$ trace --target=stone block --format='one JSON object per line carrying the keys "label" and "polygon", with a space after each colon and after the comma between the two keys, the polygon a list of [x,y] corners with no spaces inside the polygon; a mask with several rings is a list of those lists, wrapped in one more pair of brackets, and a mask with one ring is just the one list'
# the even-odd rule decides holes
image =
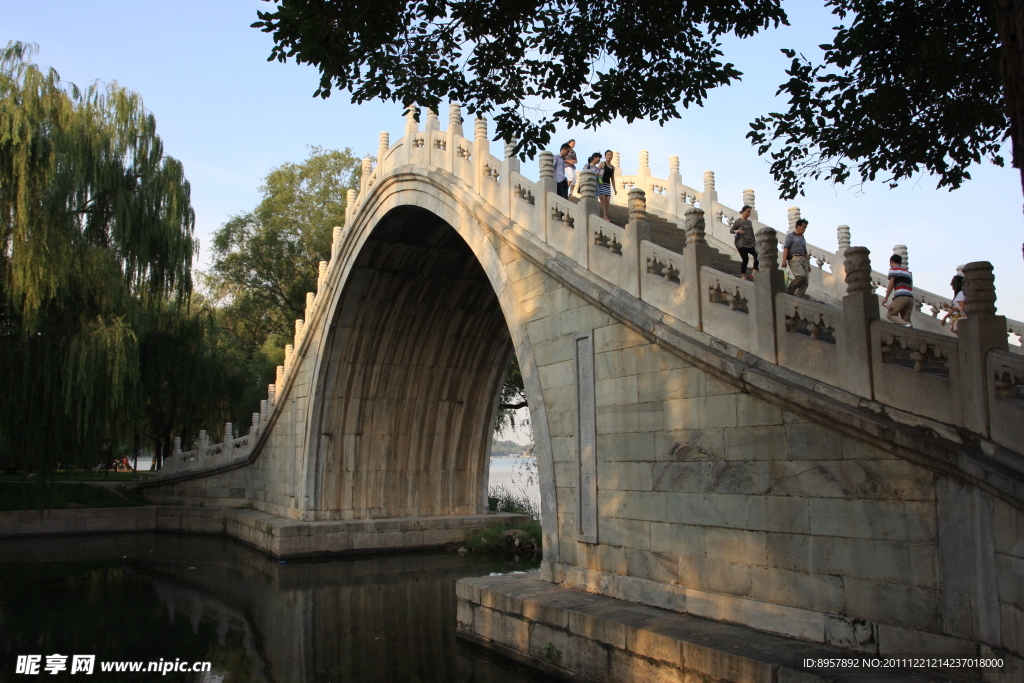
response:
{"label": "stone block", "polygon": [[599,543],[622,547],[649,550],[651,534],[650,529],[651,522],[611,517],[601,517],[598,525],[599,533]]}
{"label": "stone block", "polygon": [[856,577],[929,588],[939,588],[939,576],[937,550],[935,545],[839,538],[831,539],[831,574]]}
{"label": "stone block", "polygon": [[721,428],[711,429],[677,430],[657,433],[653,450],[655,459],[662,461],[705,461],[722,459],[724,452],[724,434],[729,431]]}
{"label": "stone block", "polygon": [[938,631],[940,623],[940,598],[939,591],[891,583],[848,577],[843,577],[845,597],[845,614],[851,617],[925,630]]}
{"label": "stone block", "polygon": [[689,366],[659,372],[642,374],[638,376],[638,386],[639,400],[645,402],[698,397],[704,395],[706,372]]}
{"label": "stone block", "polygon": [[789,459],[794,460],[810,460],[814,461],[843,459],[843,439],[842,435],[816,423],[806,422],[807,423],[789,424],[785,425]]}
{"label": "stone block", "polygon": [[596,427],[598,435],[616,433],[650,432],[664,429],[665,419],[664,410],[661,403],[642,403],[627,405],[601,406],[596,407]]}
{"label": "stone block", "polygon": [[777,495],[805,497],[823,497],[852,498],[856,497],[858,473],[855,463],[838,460],[834,461],[819,461],[803,460],[801,461],[777,461],[772,464],[772,492]]}
{"label": "stone block", "polygon": [[892,459],[892,454],[848,436],[842,436],[842,444],[843,458],[851,460]]}
{"label": "stone block", "polygon": [[601,434],[597,435],[597,456],[599,462],[649,462],[653,459],[655,436],[654,432],[640,432],[636,433],[621,433]]}
{"label": "stone block", "polygon": [[901,541],[934,542],[936,535],[935,505],[922,502],[897,502],[870,500],[810,499],[808,503],[812,534],[852,538]]}
{"label": "stone block", "polygon": [[598,512],[601,517],[616,517],[627,519],[666,522],[666,496],[672,495],[658,492],[627,492],[598,490]]}
{"label": "stone block", "polygon": [[1001,646],[1013,652],[1024,653],[1024,610],[1005,604],[1000,604],[1000,622]]}
{"label": "stone block", "polygon": [[622,649],[626,647],[627,629],[625,625],[616,621],[602,618],[602,614],[609,609],[605,606],[596,608],[590,607],[568,610],[568,629],[570,633],[616,648]]}
{"label": "stone block", "polygon": [[556,488],[556,492],[557,510],[561,513],[575,513],[578,508],[576,493],[576,488],[561,486]]}
{"label": "stone block", "polygon": [[652,488],[656,491],[687,493],[705,493],[710,491],[712,486],[712,462],[658,462],[653,465]]}
{"label": "stone block", "polygon": [[679,430],[736,427],[736,394],[671,400],[663,402],[664,410],[664,425],[671,430]]}
{"label": "stone block", "polygon": [[639,403],[638,397],[637,376],[628,376],[624,377],[617,377],[595,380],[595,402],[597,406],[609,406],[634,404]]}
{"label": "stone block", "polygon": [[707,531],[706,527],[681,524],[652,522],[650,526],[650,546],[651,550],[668,552],[678,555],[705,558],[705,539]]}
{"label": "stone block", "polygon": [[935,488],[935,475],[928,470],[903,460],[864,460],[854,463],[858,471],[857,494],[859,498],[868,498],[898,500],[934,501],[936,497]]}
{"label": "stone block", "polygon": [[768,566],[804,573],[829,573],[830,544],[832,539],[804,534],[768,533],[766,537],[767,561]]}
{"label": "stone block", "polygon": [[825,644],[856,652],[876,653],[878,649],[878,638],[876,630],[876,626],[873,622],[836,615],[825,615]]}
{"label": "stone block", "polygon": [[995,500],[993,512],[995,536],[994,540],[996,552],[1024,559],[1024,512],[1017,509],[1002,501]]}
{"label": "stone block", "polygon": [[883,623],[877,624],[879,654],[931,654],[972,655],[977,654],[978,646],[970,641],[914,629],[910,629]]}
{"label": "stone block", "polygon": [[767,602],[828,612],[839,612],[844,606],[843,582],[841,578],[822,574],[809,574],[777,568],[753,567],[751,577],[752,585],[751,598]]}
{"label": "stone block", "polygon": [[739,529],[715,528],[707,528],[705,536],[706,557],[710,560],[743,563],[754,565],[765,565],[767,556],[766,549],[766,533],[759,531],[750,531]]}
{"label": "stone block", "polygon": [[575,411],[576,391],[576,387],[571,385],[564,385],[566,386],[544,387],[543,392],[545,409],[550,413],[569,412]]}
{"label": "stone block", "polygon": [[736,424],[740,427],[767,425],[782,425],[782,412],[780,408],[750,394],[741,393],[735,395],[736,401]]}
{"label": "stone block", "polygon": [[747,496],[712,494],[664,493],[666,504],[666,521],[682,524],[717,527],[744,528],[746,523]]}
{"label": "stone block", "polygon": [[723,455],[726,460],[739,461],[774,460],[787,458],[788,454],[785,428],[779,425],[740,427],[724,430],[724,444]]}
{"label": "stone block", "polygon": [[575,674],[583,680],[601,680],[605,676],[609,666],[609,653],[608,649],[583,637],[560,630],[552,629],[542,624],[535,624],[529,637],[529,655],[559,668]]}
{"label": "stone block", "polygon": [[646,345],[650,343],[643,335],[622,323],[616,323],[594,329],[594,352],[599,353],[637,346]]}
{"label": "stone block", "polygon": [[535,364],[540,367],[573,360],[574,356],[574,343],[572,338],[568,336],[563,336],[552,339],[532,344],[533,356]]}
{"label": "stone block", "polygon": [[548,431],[550,437],[567,436],[574,436],[576,428],[576,416],[574,411],[564,411],[555,413],[548,412]]}
{"label": "stone block", "polygon": [[626,549],[621,547],[601,544],[596,545],[583,543],[577,543],[577,565],[590,570],[607,574],[626,574],[628,567]]}
{"label": "stone block", "polygon": [[554,463],[555,483],[557,487],[562,488],[566,487],[571,488],[575,488],[577,484],[579,472],[579,466],[574,462],[558,462]]}
{"label": "stone block", "polygon": [[612,650],[610,657],[610,663],[609,680],[613,683],[632,683],[636,681],[642,681],[646,683],[685,683],[685,673],[680,669],[672,665],[662,665],[644,658],[633,655],[626,651],[620,650]]}
{"label": "stone block", "polygon": [[576,462],[576,443],[575,436],[559,436],[550,438],[551,445],[552,459],[555,462]]}
{"label": "stone block", "polygon": [[629,630],[627,636],[627,650],[640,656],[659,662],[663,662],[681,669],[684,665],[683,644],[676,638],[658,633],[652,628],[657,622],[643,624],[644,628],[634,628]]}
{"label": "stone block", "polygon": [[652,491],[652,471],[655,464],[647,462],[598,462],[598,487],[607,490]]}
{"label": "stone block", "polygon": [[573,360],[568,360],[560,362],[538,367],[538,371],[542,386],[544,389],[568,386],[572,386],[574,381]]}
{"label": "stone block", "polygon": [[530,644],[530,623],[525,620],[477,605],[473,610],[473,616],[472,620],[474,633],[482,637],[521,652],[527,652]]}
{"label": "stone block", "polygon": [[742,681],[746,683],[776,683],[772,665],[694,643],[683,643],[683,656],[688,670],[717,681]]}
{"label": "stone block", "polygon": [[679,569],[679,582],[681,586],[700,590],[724,593],[739,596],[749,596],[751,591],[751,568],[748,564],[722,562],[687,556],[680,556]]}
{"label": "stone block", "polygon": [[679,584],[679,557],[675,553],[637,549],[627,549],[626,553],[627,561],[628,576],[668,584]]}
{"label": "stone block", "polygon": [[567,310],[558,316],[561,321],[562,334],[571,335],[584,331],[588,331],[608,326],[616,322],[606,313],[593,305],[586,305]]}
{"label": "stone block", "polygon": [[772,463],[768,461],[757,461],[753,462],[718,462],[713,464],[712,481],[712,491],[717,494],[763,495],[772,491]]}
{"label": "stone block", "polygon": [[1024,609],[1024,560],[1002,554],[996,554],[996,571],[998,586],[998,598],[999,602],[1010,604],[1018,608]]}

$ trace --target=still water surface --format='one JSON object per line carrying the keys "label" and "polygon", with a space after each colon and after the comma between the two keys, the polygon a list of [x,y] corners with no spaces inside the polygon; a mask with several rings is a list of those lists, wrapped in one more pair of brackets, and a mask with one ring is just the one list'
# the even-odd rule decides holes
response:
{"label": "still water surface", "polygon": [[[281,563],[227,539],[163,534],[0,540],[0,681],[167,681],[311,683],[346,682],[452,682],[506,683],[547,680],[539,675],[456,640],[456,582],[459,578],[531,568],[520,564],[471,556],[431,553],[366,556],[327,561]],[[96,674],[15,675],[17,655],[54,654],[96,654]],[[99,661],[174,661],[212,661],[211,674],[100,673]]]}

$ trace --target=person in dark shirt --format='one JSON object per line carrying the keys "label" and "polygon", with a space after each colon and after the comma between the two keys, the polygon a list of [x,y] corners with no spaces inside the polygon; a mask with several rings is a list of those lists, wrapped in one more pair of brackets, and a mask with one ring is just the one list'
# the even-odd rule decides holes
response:
{"label": "person in dark shirt", "polygon": [[756,273],[759,265],[753,226],[750,217],[753,208],[745,204],[740,211],[740,217],[734,220],[730,229],[730,233],[735,234],[734,243],[741,257],[741,277],[752,280],[752,276],[747,275],[748,260],[752,255],[753,259],[752,273]]}
{"label": "person in dark shirt", "polygon": [[791,277],[787,292],[796,296],[805,297],[810,269],[808,253],[804,235],[809,221],[801,219],[795,223],[794,232],[787,234],[784,244],[782,263],[782,267],[789,266]]}

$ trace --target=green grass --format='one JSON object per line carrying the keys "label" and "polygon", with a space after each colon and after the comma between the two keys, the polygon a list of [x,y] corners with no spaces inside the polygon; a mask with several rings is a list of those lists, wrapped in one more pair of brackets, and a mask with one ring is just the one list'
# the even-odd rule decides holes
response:
{"label": "green grass", "polygon": [[529,515],[533,520],[540,520],[540,510],[523,490],[516,491],[515,489],[501,485],[491,486],[488,496],[489,510],[493,512],[503,512]]}
{"label": "green grass", "polygon": [[[136,480],[140,477],[147,478],[154,476],[157,472],[147,470],[136,472],[125,472],[81,471],[65,472],[61,471],[50,474],[50,478],[56,481],[114,481],[123,482]],[[23,481],[23,475],[19,473],[0,473],[0,481]]]}
{"label": "green grass", "polygon": [[108,490],[82,483],[55,483],[48,486],[41,493],[39,485],[31,481],[26,483],[6,481],[0,481],[0,511],[51,509],[66,509],[69,503],[73,503],[72,507],[81,506],[87,508],[109,508],[130,507],[151,504],[137,492],[123,492],[127,500]]}
{"label": "green grass", "polygon": [[538,555],[542,546],[542,532],[540,522],[535,520],[525,520],[508,525],[497,522],[484,529],[466,533],[463,544],[470,552],[487,553],[500,553],[515,552],[514,548],[509,548],[507,541],[507,533],[512,530],[522,530],[535,545]]}

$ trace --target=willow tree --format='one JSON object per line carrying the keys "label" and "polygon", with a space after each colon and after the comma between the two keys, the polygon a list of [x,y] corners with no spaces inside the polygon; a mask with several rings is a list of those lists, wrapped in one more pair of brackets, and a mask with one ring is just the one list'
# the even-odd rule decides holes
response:
{"label": "willow tree", "polygon": [[8,445],[7,459],[46,472],[58,466],[90,464],[103,460],[101,454],[129,440],[137,425],[140,382],[138,338],[132,322],[143,308],[186,299],[191,289],[190,268],[196,248],[190,190],[179,161],[164,155],[153,115],[144,108],[140,96],[115,84],[82,88],[63,83],[57,73],[29,62],[38,48],[12,42],[0,52],[0,359],[0,442]]}

